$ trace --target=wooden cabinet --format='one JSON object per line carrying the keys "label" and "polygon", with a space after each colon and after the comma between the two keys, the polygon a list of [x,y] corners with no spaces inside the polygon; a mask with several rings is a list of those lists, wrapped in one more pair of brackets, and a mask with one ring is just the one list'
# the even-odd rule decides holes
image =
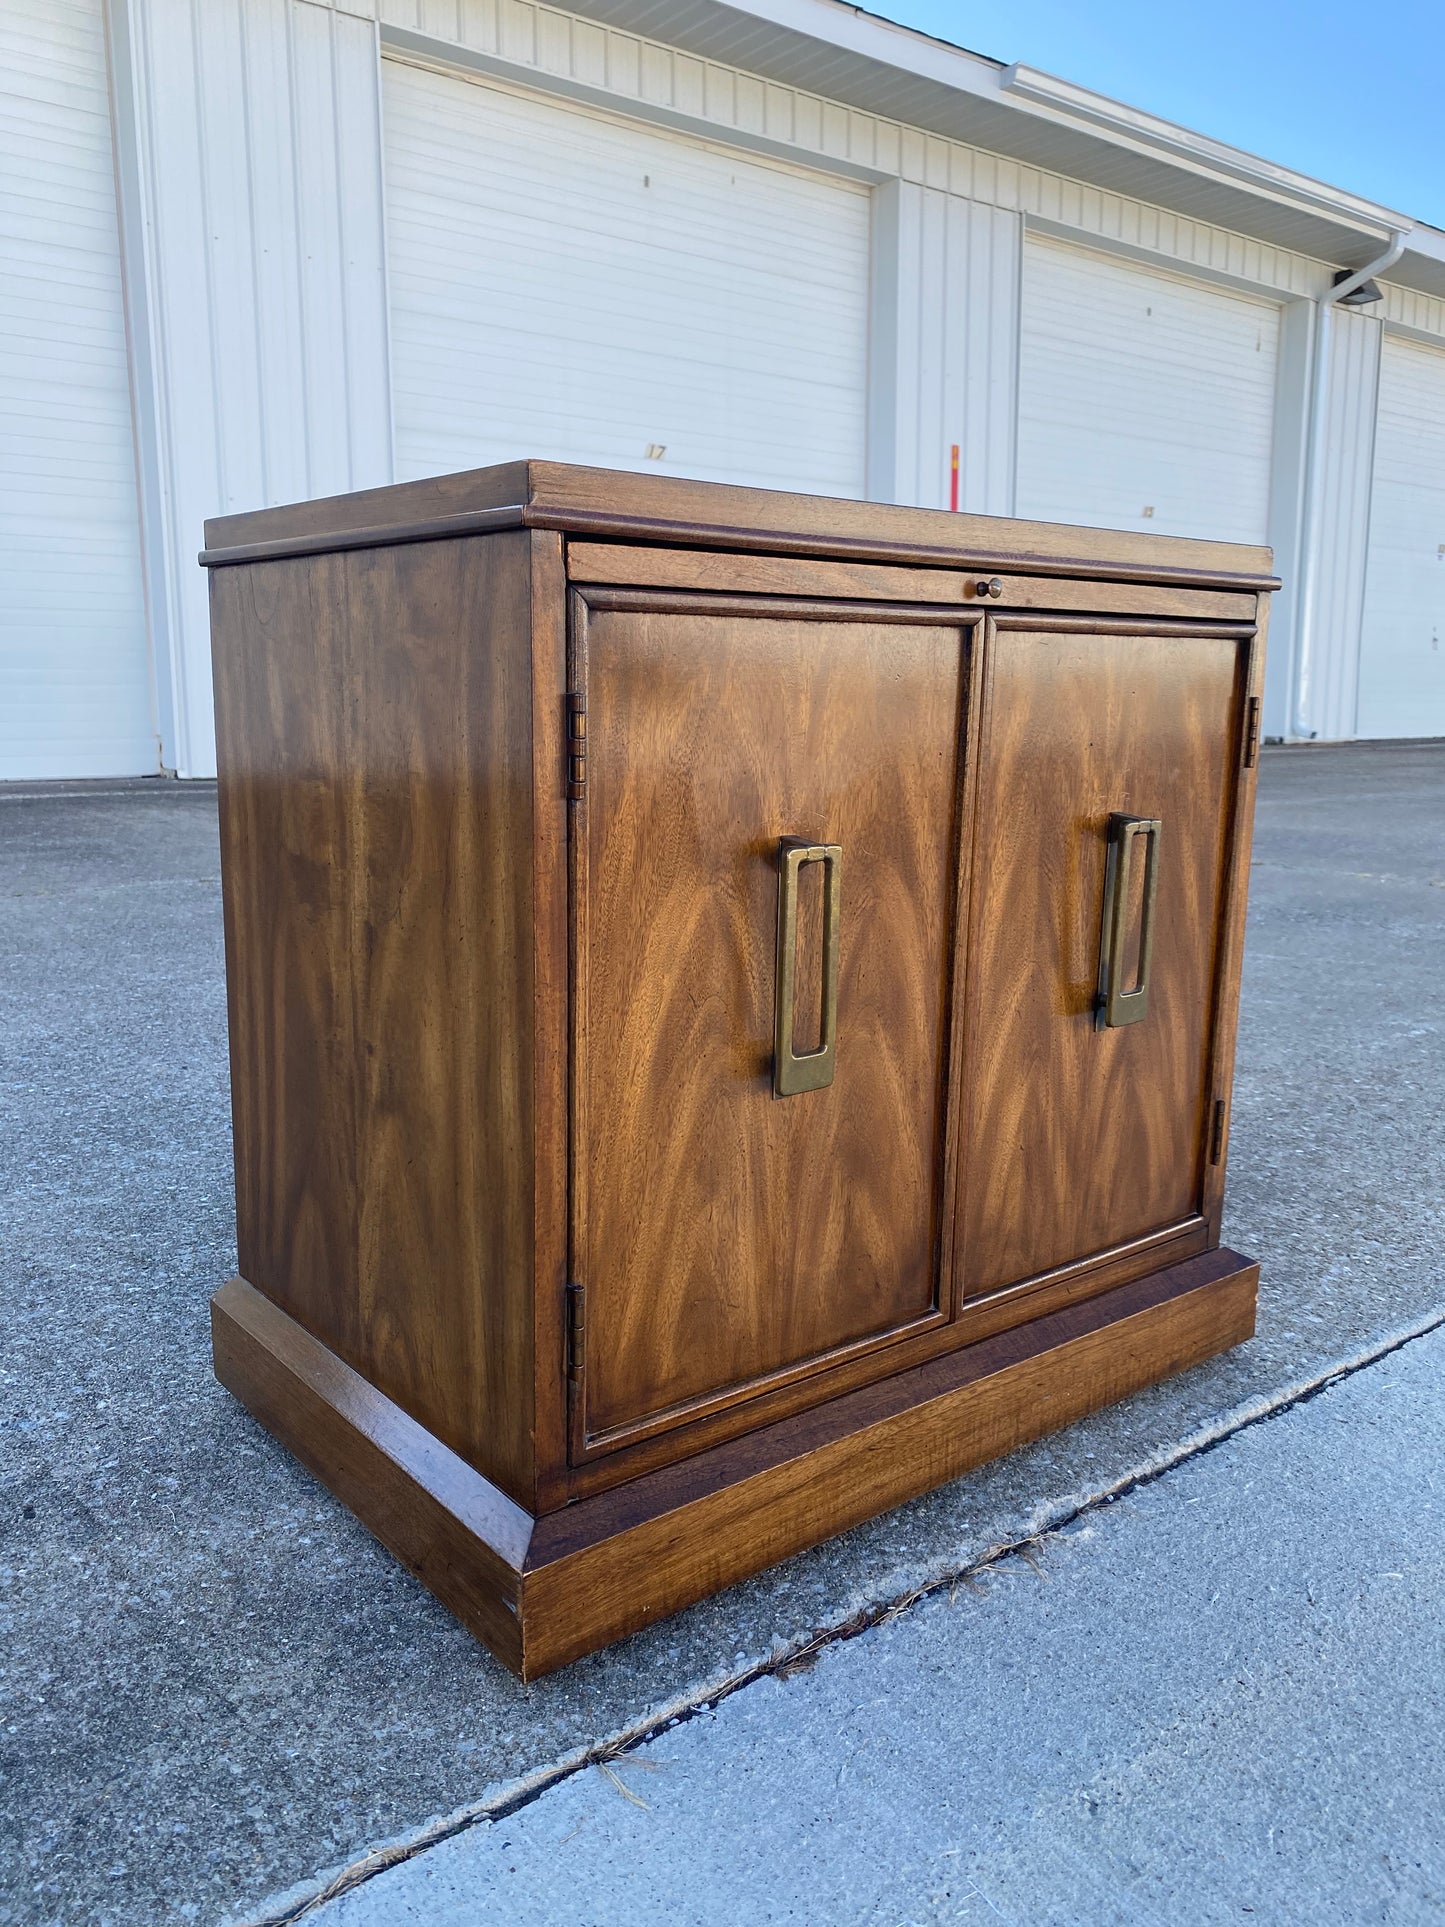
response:
{"label": "wooden cabinet", "polygon": [[528,463],[209,523],[241,1273],[214,1300],[217,1373],[510,1665],[530,1677],[1249,1334],[1257,1268],[1218,1244],[1269,571],[1267,551],[743,491]]}

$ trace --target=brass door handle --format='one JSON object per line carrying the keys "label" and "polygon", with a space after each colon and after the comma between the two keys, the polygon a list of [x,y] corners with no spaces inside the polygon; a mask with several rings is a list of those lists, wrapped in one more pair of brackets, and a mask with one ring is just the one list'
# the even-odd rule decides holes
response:
{"label": "brass door handle", "polygon": [[[1109,817],[1108,840],[1095,1019],[1096,1029],[1120,1027],[1143,1020],[1147,1013],[1154,940],[1161,820],[1116,813]],[[1137,981],[1132,989],[1124,986],[1124,969],[1129,929],[1133,851],[1140,836],[1147,840],[1146,866],[1143,885]]]}
{"label": "brass door handle", "polygon": [[[783,1097],[823,1088],[833,1083],[836,1061],[842,848],[836,844],[812,844],[803,838],[782,838],[779,847],[779,882],[775,989],[774,1094]],[[823,983],[821,1040],[818,1049],[798,1055],[793,1050],[793,1034],[797,948],[797,903],[799,871],[805,864],[821,861],[825,867],[825,899],[822,962]]]}

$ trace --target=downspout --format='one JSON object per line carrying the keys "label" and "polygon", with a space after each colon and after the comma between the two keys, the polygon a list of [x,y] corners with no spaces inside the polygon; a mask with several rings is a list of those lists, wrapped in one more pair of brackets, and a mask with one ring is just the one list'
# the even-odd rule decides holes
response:
{"label": "downspout", "polygon": [[1378,258],[1328,290],[1317,300],[1311,372],[1311,388],[1303,498],[1298,611],[1296,623],[1295,683],[1292,734],[1308,740],[1316,733],[1310,724],[1315,618],[1319,569],[1318,541],[1319,509],[1328,390],[1332,312],[1339,303],[1367,281],[1391,268],[1404,252],[1408,232],[1395,229],[1385,250]]}

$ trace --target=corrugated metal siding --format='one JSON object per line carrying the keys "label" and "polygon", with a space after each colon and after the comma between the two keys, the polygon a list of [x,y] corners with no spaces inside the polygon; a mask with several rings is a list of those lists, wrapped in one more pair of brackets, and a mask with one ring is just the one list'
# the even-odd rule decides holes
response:
{"label": "corrugated metal siding", "polygon": [[889,357],[885,386],[888,422],[879,424],[877,458],[871,462],[870,493],[881,499],[934,508],[949,505],[951,446],[960,446],[960,508],[970,512],[1009,514],[1013,501],[1021,219],[1015,214],[905,182],[878,192],[890,196],[886,246],[895,251],[896,272],[883,324],[876,329],[875,352]]}
{"label": "corrugated metal siding", "polygon": [[793,148],[800,158],[832,160],[1012,211],[1029,214],[1215,273],[1230,275],[1287,293],[1314,293],[1328,284],[1330,269],[1320,261],[1089,183],[849,106],[798,87],[777,84],[754,74],[530,0],[343,0],[343,4],[389,27],[432,37],[534,78],[597,91],[638,109],[680,116],[725,133]]}
{"label": "corrugated metal siding", "polygon": [[397,473],[402,479],[535,455],[744,484],[859,496],[864,489],[870,203],[867,189],[576,107],[390,61],[383,63]]}
{"label": "corrugated metal siding", "polygon": [[145,773],[158,767],[140,559],[140,531],[101,0],[7,0],[0,12],[0,291],[0,779]]}
{"label": "corrugated metal siding", "polygon": [[1382,351],[1370,529],[1367,595],[1360,666],[1358,728],[1362,736],[1445,736],[1445,351],[1386,336]]}
{"label": "corrugated metal siding", "polygon": [[1279,329],[1279,308],[1214,287],[1155,273],[1125,261],[1031,237],[1025,246],[1020,361],[1018,512],[1027,517],[1241,541],[1267,540]]}
{"label": "corrugated metal siding", "polygon": [[[211,765],[209,659],[203,579],[193,565],[202,515],[218,509],[385,481],[391,470],[376,18],[516,81],[575,91],[623,112],[654,116],[713,139],[760,144],[803,165],[833,165],[977,204],[1015,221],[1024,213],[1190,270],[1227,275],[1282,295],[1316,295],[1328,285],[1332,264],[900,123],[660,42],[522,0],[213,0],[109,0],[135,74],[145,303],[155,344],[156,464],[164,484],[156,581],[164,597],[182,767],[203,774]],[[1390,319],[1445,334],[1445,305],[1387,286]],[[913,424],[901,433],[924,435],[943,409],[937,377],[921,380]],[[982,484],[964,471],[973,506],[996,506],[1007,462],[990,454]],[[938,456],[923,451],[913,471],[936,487]],[[228,227],[213,228],[213,201]]]}
{"label": "corrugated metal siding", "polygon": [[290,0],[132,0],[127,17],[143,200],[137,208],[152,347],[164,567],[178,764],[187,775],[214,772],[206,584],[194,560],[206,515],[383,483],[392,475],[376,31],[368,22]]}
{"label": "corrugated metal siding", "polygon": [[1384,300],[1383,314],[1386,321],[1422,333],[1438,336],[1445,346],[1445,300],[1381,281]]}

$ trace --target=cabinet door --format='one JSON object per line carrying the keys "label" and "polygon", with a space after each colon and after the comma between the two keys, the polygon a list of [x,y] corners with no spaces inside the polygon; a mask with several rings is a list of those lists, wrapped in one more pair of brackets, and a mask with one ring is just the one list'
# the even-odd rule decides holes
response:
{"label": "cabinet door", "polygon": [[[960,1290],[970,1298],[1103,1254],[1192,1225],[1203,1248],[1202,1198],[1213,1100],[1211,1077],[1249,648],[1248,636],[1186,632],[1144,634],[1000,622],[990,634],[974,842],[975,884],[968,972]],[[1128,888],[1119,913],[1116,991],[1139,984],[1147,876],[1153,859],[1153,931],[1144,1014],[1125,997],[1116,1027],[1099,1026],[1111,819],[1143,819],[1157,829],[1114,827],[1129,843]],[[1132,1268],[1141,1271],[1163,1260],[1144,1247]]]}
{"label": "cabinet door", "polygon": [[[968,621],[931,611],[590,590],[573,600],[573,686],[585,691],[586,781],[573,805],[574,979],[572,1269],[585,1305],[585,1361],[573,1386],[573,1460],[676,1426],[943,1323],[951,1301],[942,1278],[952,1217],[946,1135]],[[798,869],[793,1048],[802,1054],[822,1043],[828,884],[838,881],[836,1036],[833,1081],[781,1097],[773,1082],[782,848],[791,838],[841,851],[841,858]]]}

